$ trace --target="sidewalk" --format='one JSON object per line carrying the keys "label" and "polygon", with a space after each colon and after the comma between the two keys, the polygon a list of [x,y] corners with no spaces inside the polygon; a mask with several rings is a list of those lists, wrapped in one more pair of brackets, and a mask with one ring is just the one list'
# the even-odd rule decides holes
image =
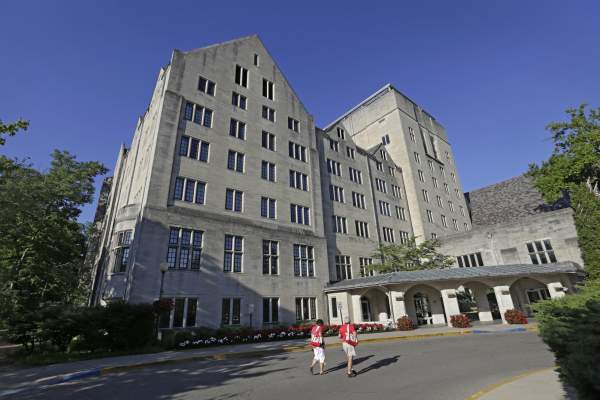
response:
{"label": "sidewalk", "polygon": [[468,400],[500,400],[511,399],[534,400],[576,400],[577,398],[573,390],[570,389],[566,390],[553,367],[541,370],[533,371],[522,374],[491,386],[483,390],[468,398]]}
{"label": "sidewalk", "polygon": [[[16,368],[12,370],[0,372],[0,397],[6,394],[7,390],[31,386],[39,386],[55,384],[85,377],[103,375],[148,366],[189,361],[206,360],[220,360],[229,358],[267,355],[287,352],[308,351],[307,339],[297,339],[293,340],[259,343],[218,346],[213,347],[178,351],[168,351],[157,353],[113,357],[50,365],[33,368],[23,369]],[[362,344],[401,340],[415,340],[440,336],[457,336],[470,334],[533,330],[538,327],[534,324],[524,326],[490,325],[479,326],[475,328],[461,329],[446,327],[421,328],[413,331],[395,331],[358,335]],[[327,337],[324,342],[332,348],[340,345],[338,337]]]}

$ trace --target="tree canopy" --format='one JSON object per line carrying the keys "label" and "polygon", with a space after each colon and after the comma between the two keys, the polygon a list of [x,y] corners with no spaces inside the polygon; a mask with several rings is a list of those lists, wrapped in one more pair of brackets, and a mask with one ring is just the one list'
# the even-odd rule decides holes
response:
{"label": "tree canopy", "polygon": [[29,126],[29,122],[21,119],[14,122],[6,124],[0,119],[0,146],[4,145],[6,141],[5,136],[13,136],[17,133],[22,130],[27,130]]}
{"label": "tree canopy", "polygon": [[418,270],[447,268],[453,265],[453,261],[452,257],[441,254],[437,250],[440,244],[437,239],[427,240],[417,244],[415,236],[408,238],[407,243],[399,244],[381,244],[372,256],[383,261],[379,264],[373,265],[373,269],[382,273],[398,271],[411,271]]}

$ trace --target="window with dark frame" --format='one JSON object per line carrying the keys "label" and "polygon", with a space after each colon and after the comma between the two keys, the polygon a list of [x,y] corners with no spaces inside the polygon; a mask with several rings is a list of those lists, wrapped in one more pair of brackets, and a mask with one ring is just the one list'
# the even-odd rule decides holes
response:
{"label": "window with dark frame", "polygon": [[114,250],[115,254],[115,263],[113,268],[113,272],[117,273],[121,273],[126,271],[128,264],[129,260],[130,250],[132,235],[133,230],[126,230],[117,233],[117,244]]}
{"label": "window with dark frame", "polygon": [[222,303],[222,317],[221,324],[225,326],[228,325],[240,325],[241,319],[241,298],[223,298]]}
{"label": "window with dark frame", "polygon": [[211,128],[212,126],[212,121],[213,111],[205,107],[187,101],[184,112],[184,119],[206,127]]}
{"label": "window with dark frame", "polygon": [[264,275],[278,275],[279,273],[278,267],[279,249],[279,242],[271,240],[263,240],[262,245],[263,262],[262,267]]}
{"label": "window with dark frame", "polygon": [[530,258],[533,264],[542,264],[553,263],[558,262],[553,248],[550,239],[544,239],[542,240],[536,240],[531,242],[527,242],[526,245]]}
{"label": "window with dark frame", "polygon": [[242,236],[238,236],[226,234],[224,242],[224,272],[242,273],[243,255],[244,250],[243,247],[243,243],[244,239]]}
{"label": "window with dark frame", "polygon": [[215,94],[215,89],[216,85],[215,82],[201,76],[200,75],[198,82],[198,90],[209,95],[214,96]]}
{"label": "window with dark frame", "polygon": [[294,276],[299,277],[315,277],[314,254],[314,247],[302,244],[293,244],[293,256]]}
{"label": "window with dark frame", "polygon": [[169,269],[184,269],[199,270],[201,263],[203,240],[204,231],[175,227],[170,227],[167,254],[166,258]]}
{"label": "window with dark frame", "polygon": [[249,73],[248,69],[245,68],[239,65],[236,65],[235,70],[235,80],[234,78],[235,83],[243,87],[248,87],[248,77]]}

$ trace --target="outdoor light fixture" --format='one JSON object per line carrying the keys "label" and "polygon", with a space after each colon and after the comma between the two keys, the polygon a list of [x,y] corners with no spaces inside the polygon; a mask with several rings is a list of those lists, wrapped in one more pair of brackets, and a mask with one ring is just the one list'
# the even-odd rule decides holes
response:
{"label": "outdoor light fixture", "polygon": [[395,300],[398,301],[403,301],[404,298],[403,295],[398,295],[400,296],[396,296]]}

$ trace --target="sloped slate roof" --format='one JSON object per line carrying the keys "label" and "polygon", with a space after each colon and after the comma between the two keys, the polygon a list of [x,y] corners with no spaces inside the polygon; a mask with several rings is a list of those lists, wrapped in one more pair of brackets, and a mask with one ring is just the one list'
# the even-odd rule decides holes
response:
{"label": "sloped slate roof", "polygon": [[577,264],[572,262],[562,262],[541,265],[529,264],[499,265],[467,268],[454,268],[399,272],[342,281],[327,285],[323,291],[328,292],[356,288],[378,286],[389,284],[410,283],[433,281],[460,280],[475,278],[510,277],[513,276],[531,276],[555,273],[569,273],[574,274],[583,272],[582,268]]}

